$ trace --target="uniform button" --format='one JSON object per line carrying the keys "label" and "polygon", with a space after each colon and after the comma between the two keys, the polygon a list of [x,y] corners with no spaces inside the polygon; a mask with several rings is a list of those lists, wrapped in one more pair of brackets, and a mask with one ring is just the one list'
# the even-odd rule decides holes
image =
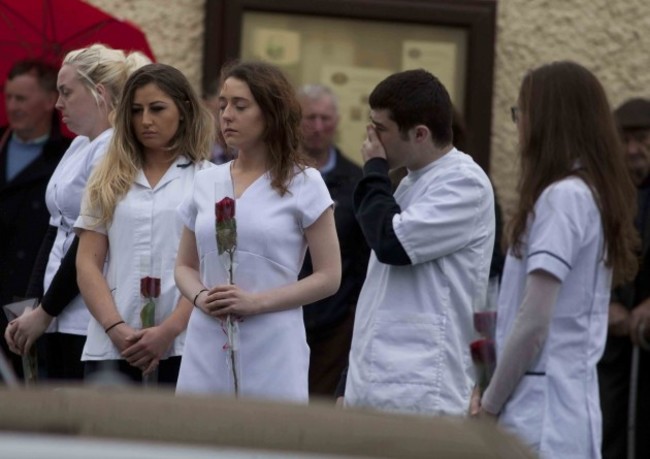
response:
{"label": "uniform button", "polygon": [[40,202],[35,200],[36,201],[32,201],[32,205],[31,203],[32,209],[39,209],[41,207],[41,203]]}

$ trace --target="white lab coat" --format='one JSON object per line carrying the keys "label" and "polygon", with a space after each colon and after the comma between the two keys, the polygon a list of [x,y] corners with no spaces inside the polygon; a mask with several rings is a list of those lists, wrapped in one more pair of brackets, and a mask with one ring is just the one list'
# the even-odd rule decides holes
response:
{"label": "white lab coat", "polygon": [[[45,197],[47,207],[51,216],[49,224],[57,228],[57,234],[49,256],[44,279],[44,292],[48,289],[57,271],[75,236],[73,226],[79,215],[85,186],[94,167],[105,154],[112,137],[113,129],[108,129],[91,141],[86,136],[77,136],[61,159],[48,184]],[[52,323],[47,331],[79,335],[85,335],[90,317],[89,313],[81,295],[72,300]]]}
{"label": "white lab coat", "polygon": [[500,424],[517,435],[544,458],[601,458],[601,416],[596,365],[603,353],[607,331],[607,318],[612,276],[611,270],[604,266],[604,239],[600,213],[589,188],[580,178],[571,177],[549,186],[538,199],[535,205],[535,217],[530,219],[521,260],[509,253],[506,261],[499,300],[497,332],[498,353],[507,339],[522,301],[526,277],[532,271],[541,269],[557,277],[562,283],[550,326],[548,337],[538,358],[523,378],[500,414]]}
{"label": "white lab coat", "polygon": [[[138,174],[128,193],[117,205],[111,222],[106,226],[95,226],[97,212],[84,206],[81,215],[75,224],[75,228],[95,231],[107,235],[109,244],[105,277],[114,299],[118,311],[123,320],[132,327],[138,329],[142,328],[140,313],[145,301],[140,292],[140,279],[146,276],[161,278],[161,292],[156,304],[155,322],[159,324],[170,315],[177,305],[180,298],[180,292],[175,285],[174,270],[182,226],[176,215],[176,208],[191,191],[196,172],[213,165],[206,161],[192,165],[185,156],[179,156],[152,190],[142,170]],[[117,360],[122,358],[103,328],[95,319],[91,318],[88,327],[88,334],[81,360]],[[182,332],[174,341],[169,351],[163,358],[182,355],[185,332]]]}
{"label": "white lab coat", "polygon": [[357,307],[345,397],[347,406],[365,406],[394,411],[462,415],[466,413],[475,374],[469,352],[469,344],[473,337],[472,308],[485,300],[495,229],[494,195],[490,182],[483,170],[467,155],[454,149],[423,169],[408,174],[394,193],[402,212],[393,217],[393,229],[413,264],[406,266],[392,266],[379,262],[373,251]]}

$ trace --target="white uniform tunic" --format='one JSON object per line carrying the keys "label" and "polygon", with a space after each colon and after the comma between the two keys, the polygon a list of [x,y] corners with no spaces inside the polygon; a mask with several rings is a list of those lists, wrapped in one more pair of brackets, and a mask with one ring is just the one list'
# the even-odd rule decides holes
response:
{"label": "white uniform tunic", "polygon": [[[156,303],[155,323],[159,324],[171,314],[180,299],[180,293],[175,284],[174,269],[182,226],[176,215],[176,208],[191,191],[195,174],[198,170],[212,166],[207,162],[192,165],[185,156],[179,156],[152,190],[141,169],[126,196],[117,205],[110,225],[93,227],[98,212],[84,208],[74,227],[98,232],[108,236],[108,252],[105,276],[108,286],[111,290],[117,309],[122,319],[132,327],[138,329],[142,327],[140,313],[145,301],[140,293],[140,279],[147,276],[161,278],[160,296]],[[81,360],[117,360],[122,358],[103,328],[95,319],[91,318],[88,328],[88,334]],[[183,350],[184,332],[175,339],[168,353],[163,358],[181,355]]]}
{"label": "white uniform tunic", "polygon": [[378,261],[374,251],[371,255],[368,271],[357,306],[345,396],[345,405],[373,407],[386,410],[434,414],[442,413],[460,415],[466,413],[473,384],[474,372],[469,351],[469,344],[473,336],[472,313],[474,306],[485,300],[494,236],[495,215],[492,187],[485,173],[468,155],[454,149],[423,169],[407,174],[395,192],[395,198],[402,211],[393,217],[393,229],[413,264],[404,266],[391,266]]}
{"label": "white uniform tunic", "polygon": [[[75,236],[73,226],[79,215],[85,186],[94,167],[104,155],[110,142],[113,130],[109,128],[91,141],[86,136],[77,136],[73,141],[60,161],[49,182],[46,191],[46,204],[51,216],[49,224],[57,228],[57,234],[49,256],[44,279],[44,292],[48,289],[61,264],[63,258],[67,252]],[[86,335],[90,315],[80,294],[75,299],[71,301],[49,327],[47,331],[79,335]]]}
{"label": "white uniform tunic", "polygon": [[500,424],[515,433],[545,458],[599,458],[601,454],[601,416],[596,366],[604,350],[607,331],[608,306],[612,276],[611,270],[604,266],[604,239],[600,213],[589,188],[580,178],[565,179],[550,186],[543,192],[535,204],[534,217],[530,221],[520,260],[509,254],[506,260],[499,302],[497,333],[497,348],[502,348],[509,334],[522,301],[526,275],[535,270],[541,269],[557,277],[562,283],[550,326],[548,337],[538,359],[522,379],[500,415]]}
{"label": "white uniform tunic", "polygon": [[[286,194],[282,197],[272,187],[267,173],[250,185],[236,202],[237,243],[234,282],[244,291],[259,292],[296,282],[307,248],[304,229],[313,224],[333,202],[318,170],[309,168],[295,175]],[[304,402],[308,401],[308,378],[309,350],[306,340],[302,308],[245,317],[239,324],[239,347],[237,364],[241,396]],[[234,394],[232,374],[228,363],[227,340],[224,323],[195,308],[192,313],[188,327],[185,352],[182,361],[177,386],[178,393],[188,392]],[[227,196],[234,196],[229,163],[198,173],[193,194],[178,210],[186,226],[195,233],[200,261],[200,277],[206,287],[227,284],[226,269],[217,251],[215,232],[215,203]]]}

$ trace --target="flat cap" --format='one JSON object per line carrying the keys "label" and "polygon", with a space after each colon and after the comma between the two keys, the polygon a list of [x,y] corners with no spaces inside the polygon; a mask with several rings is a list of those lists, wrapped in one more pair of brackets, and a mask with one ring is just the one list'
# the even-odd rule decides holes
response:
{"label": "flat cap", "polygon": [[613,112],[618,126],[622,129],[650,128],[650,100],[642,98],[634,98],[626,101]]}

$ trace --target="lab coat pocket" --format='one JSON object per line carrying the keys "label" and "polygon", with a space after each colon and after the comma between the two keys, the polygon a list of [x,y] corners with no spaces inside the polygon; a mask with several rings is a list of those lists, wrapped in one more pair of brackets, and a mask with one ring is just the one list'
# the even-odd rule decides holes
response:
{"label": "lab coat pocket", "polygon": [[535,450],[539,450],[542,437],[542,432],[547,412],[546,408],[547,402],[547,387],[548,383],[546,375],[542,374],[527,375],[522,378],[514,393],[499,418],[499,424],[507,430],[514,433],[527,445]]}
{"label": "lab coat pocket", "polygon": [[412,314],[406,315],[392,314],[384,317],[379,317],[375,324],[374,335],[372,340],[369,365],[370,371],[370,381],[374,383],[388,383],[434,385],[438,380],[437,375],[440,370],[441,348],[445,321],[443,317],[437,317],[430,314]]}
{"label": "lab coat pocket", "polygon": [[[91,319],[88,326],[88,332],[83,354],[91,360],[114,358],[109,356],[113,353],[115,348],[111,340],[105,332],[101,325],[95,319]],[[111,292],[114,301],[118,301],[116,299],[117,288],[112,288]]]}

